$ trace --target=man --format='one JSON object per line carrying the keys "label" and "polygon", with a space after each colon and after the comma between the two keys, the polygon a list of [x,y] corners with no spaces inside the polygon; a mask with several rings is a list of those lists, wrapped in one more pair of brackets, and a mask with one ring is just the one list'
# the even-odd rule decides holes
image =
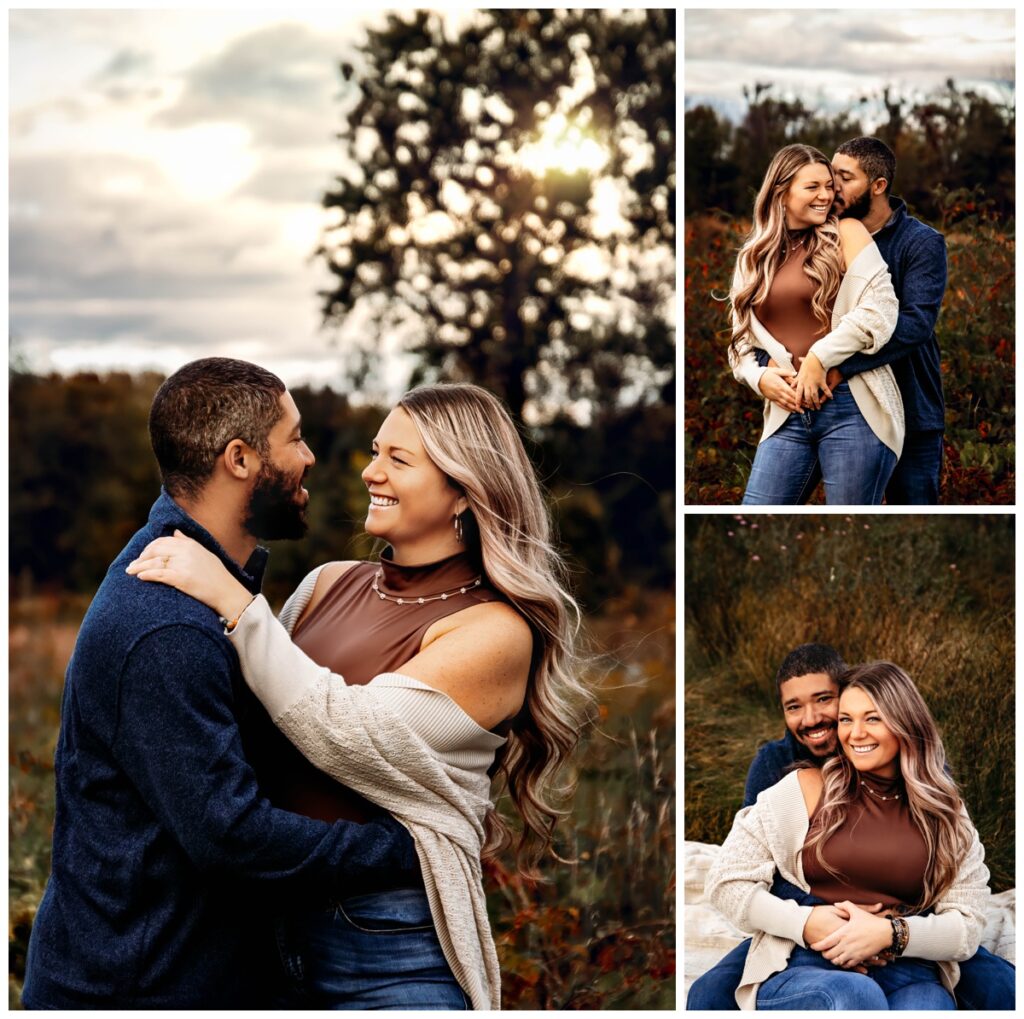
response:
{"label": "man", "polygon": [[[944,404],[935,326],[947,281],[946,247],[942,234],[908,214],[905,201],[890,194],[897,166],[894,152],[878,138],[859,137],[839,145],[832,160],[836,183],[835,204],[839,217],[860,219],[871,234],[889,268],[900,311],[893,336],[876,355],[856,354],[829,371],[827,380],[830,387],[861,372],[890,364],[902,397],[906,421],[906,434],[901,455],[884,494],[889,505],[934,504],[938,502],[944,431]],[[814,477],[805,491],[809,495],[815,488],[819,477]],[[767,364],[767,356],[759,351],[759,360]]]}
{"label": "man", "polygon": [[[761,746],[748,770],[743,807],[753,804],[761,792],[778,782],[797,761],[808,761],[820,767],[838,748],[837,731],[839,680],[847,668],[838,652],[826,644],[802,644],[788,654],[778,669],[776,682],[787,731],[782,738]],[[1015,967],[981,947],[971,959],[960,964],[960,980],[955,988],[958,1008],[974,1010],[1013,1010],[1015,998]],[[687,1010],[738,1010],[734,995],[742,975],[750,942],[747,938],[692,985],[687,1000]],[[779,897],[796,900],[802,905],[820,904],[820,900],[776,875],[771,891]]]}
{"label": "man", "polygon": [[269,1007],[273,988],[263,980],[274,972],[272,918],[280,904],[337,892],[339,898],[384,875],[416,871],[416,855],[410,835],[390,817],[364,825],[342,822],[331,825],[276,809],[261,796],[242,749],[238,720],[256,704],[244,685],[236,656],[215,613],[169,586],[141,583],[124,569],[152,539],[179,530],[212,550],[255,595],[267,560],[256,540],[302,536],[308,495],[301,483],[315,459],[301,437],[299,413],[280,379],[255,365],[220,357],[191,362],[166,380],[153,401],[149,430],[165,487],[148,520],[113,562],[83,622],[66,676],[55,760],[56,802],[51,875],[31,933],[23,998],[26,1008],[188,1008]]}

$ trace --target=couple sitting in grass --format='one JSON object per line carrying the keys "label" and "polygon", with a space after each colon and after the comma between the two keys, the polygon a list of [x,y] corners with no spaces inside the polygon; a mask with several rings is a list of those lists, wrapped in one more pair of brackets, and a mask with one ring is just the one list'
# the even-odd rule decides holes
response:
{"label": "couple sitting in grass", "polygon": [[787,729],[785,737],[760,747],[748,773],[743,806],[706,879],[708,900],[739,928],[752,934],[691,986],[687,1009],[856,1010],[1013,1010],[1015,967],[979,946],[989,888],[983,850],[949,771],[935,722],[910,678],[897,666],[882,661],[848,668],[833,647],[807,643],[790,652],[777,673],[777,685]]}

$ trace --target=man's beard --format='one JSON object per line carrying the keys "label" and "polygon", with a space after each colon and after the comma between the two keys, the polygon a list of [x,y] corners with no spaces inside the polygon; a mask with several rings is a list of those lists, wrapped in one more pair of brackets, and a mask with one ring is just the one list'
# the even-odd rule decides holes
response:
{"label": "man's beard", "polygon": [[870,213],[871,207],[871,199],[870,188],[867,188],[855,201],[850,204],[845,206],[839,213],[839,219],[852,218],[858,220],[862,220]]}
{"label": "man's beard", "polygon": [[306,505],[296,501],[305,473],[296,481],[292,481],[285,472],[264,462],[250,496],[245,522],[245,529],[255,537],[264,540],[293,540],[303,538],[307,532]]}

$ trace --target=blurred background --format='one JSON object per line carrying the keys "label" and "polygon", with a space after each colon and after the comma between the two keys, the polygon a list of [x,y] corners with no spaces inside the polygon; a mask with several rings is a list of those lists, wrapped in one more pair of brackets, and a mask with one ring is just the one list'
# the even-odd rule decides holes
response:
{"label": "blurred background", "polygon": [[490,871],[491,913],[502,961],[505,1008],[674,1008],[674,588],[675,24],[673,11],[521,11],[355,15],[322,11],[13,11],[10,16],[10,1001],[16,1007],[31,921],[48,873],[53,804],[52,759],[63,674],[84,609],[111,559],[145,519],[160,486],[145,427],[149,403],[163,377],[190,359],[214,354],[255,360],[283,376],[303,415],[303,431],[317,456],[307,541],[275,547],[265,590],[277,605],[314,562],[365,555],[365,490],[359,478],[373,434],[395,397],[420,380],[469,380],[499,393],[517,419],[547,491],[594,649],[590,676],[600,689],[600,720],[579,762],[580,790],[558,848],[573,864],[549,862],[543,885],[524,885],[504,860]]}
{"label": "blurred background", "polygon": [[1014,500],[1015,23],[1013,10],[761,11],[705,10],[686,14],[685,153],[685,502],[724,505],[740,502],[763,423],[758,398],[734,381],[727,367],[728,321],[727,298],[736,255],[749,228],[754,199],[774,152],[793,141],[811,144],[831,158],[838,143],[866,133],[883,139],[897,154],[894,194],[906,200],[909,212],[946,235],[949,279],[937,326],[946,403],[945,466],[940,502],[951,504],[1012,504]]}
{"label": "blurred background", "polygon": [[774,677],[785,655],[800,643],[819,642],[833,645],[849,664],[889,659],[908,671],[939,725],[951,770],[982,840],[995,893],[1015,886],[1015,708],[1014,519],[1008,515],[691,515],[686,516],[685,575],[685,839],[721,844],[742,802],[746,773],[759,745],[786,733]]}

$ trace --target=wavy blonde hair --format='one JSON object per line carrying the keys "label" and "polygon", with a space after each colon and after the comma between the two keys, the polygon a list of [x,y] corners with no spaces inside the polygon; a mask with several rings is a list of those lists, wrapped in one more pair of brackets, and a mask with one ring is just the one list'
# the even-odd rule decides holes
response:
{"label": "wavy blonde hair", "polygon": [[[807,145],[791,144],[778,151],[769,166],[754,205],[752,226],[737,256],[737,274],[748,281],[739,288],[734,282],[730,295],[732,310],[732,333],[729,349],[734,358],[751,346],[750,322],[753,309],[767,299],[777,272],[785,260],[785,198],[796,174],[805,166],[819,163],[827,167],[834,184],[834,175],[830,162],[819,150]],[[811,311],[826,330],[830,327],[832,309],[842,278],[842,257],[837,217],[831,210],[824,224],[809,228],[804,271],[816,286]]]}
{"label": "wavy blonde hair", "polygon": [[[429,458],[467,498],[469,508],[462,515],[466,547],[479,553],[487,579],[527,620],[535,637],[531,673],[523,708],[513,721],[509,738],[496,769],[524,823],[517,845],[517,864],[521,873],[536,877],[536,864],[544,853],[552,850],[553,831],[574,784],[555,785],[557,774],[577,746],[583,729],[592,716],[593,695],[580,680],[581,664],[577,651],[581,617],[579,606],[566,587],[564,562],[552,543],[550,519],[535,472],[509,413],[492,393],[476,385],[458,383],[421,386],[408,392],[397,404],[413,418]],[[485,856],[493,856],[512,842],[511,830],[494,808],[486,818]]]}
{"label": "wavy blonde hair", "polygon": [[[927,858],[921,900],[914,905],[920,910],[934,905],[951,885],[971,846],[972,834],[958,789],[946,770],[946,757],[936,724],[910,676],[891,662],[874,662],[850,668],[840,679],[840,694],[856,687],[872,699],[881,719],[899,741],[898,767],[905,787],[911,818],[926,842]],[[857,770],[843,752],[822,766],[823,787],[820,806],[815,815],[806,847],[813,847],[818,863],[840,880],[843,876],[827,864],[822,853],[826,841],[844,824],[850,804],[861,795]]]}

